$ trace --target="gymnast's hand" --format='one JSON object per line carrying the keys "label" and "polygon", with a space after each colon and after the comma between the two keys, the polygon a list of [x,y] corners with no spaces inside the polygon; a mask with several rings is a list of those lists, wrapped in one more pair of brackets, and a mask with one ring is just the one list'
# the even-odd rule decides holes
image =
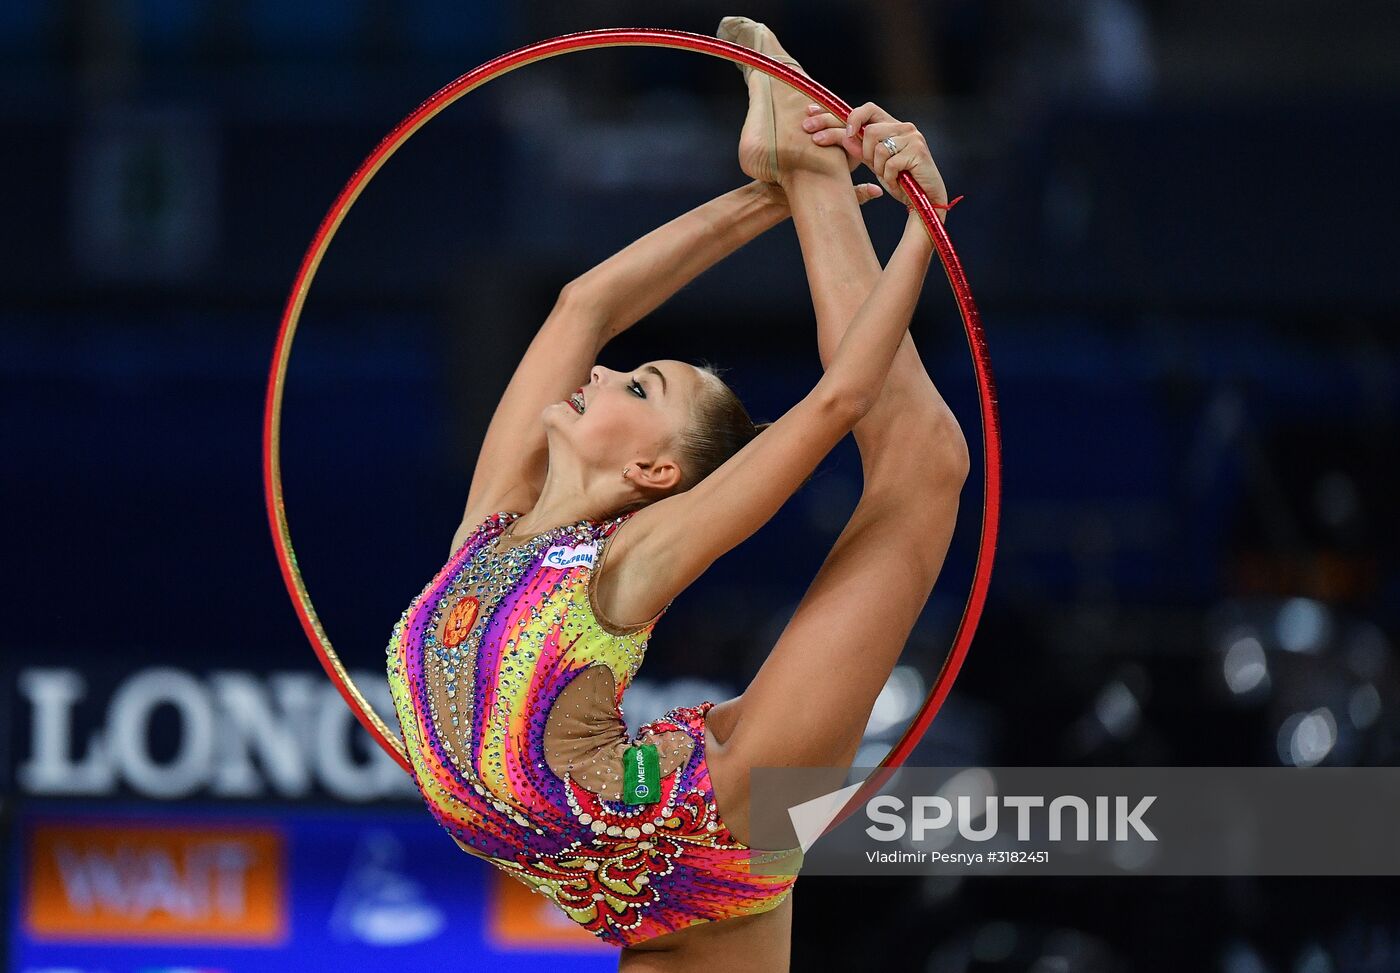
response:
{"label": "gymnast's hand", "polygon": [[[812,140],[819,145],[839,145],[846,151],[851,168],[862,162],[874,172],[891,197],[907,207],[913,204],[897,183],[899,171],[909,171],[934,203],[946,205],[948,201],[946,188],[923,136],[912,123],[898,121],[872,102],[853,109],[846,124],[818,105],[809,105],[803,127],[812,134]],[[882,141],[887,137],[891,137],[900,149],[893,157]]]}

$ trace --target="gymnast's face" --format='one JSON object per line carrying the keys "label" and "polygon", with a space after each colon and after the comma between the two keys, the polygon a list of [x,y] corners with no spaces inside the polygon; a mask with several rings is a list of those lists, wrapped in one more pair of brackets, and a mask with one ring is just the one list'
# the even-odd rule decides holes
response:
{"label": "gymnast's face", "polygon": [[598,365],[591,370],[589,384],[582,387],[582,413],[568,398],[545,408],[543,417],[553,449],[561,438],[580,459],[607,475],[620,476],[623,466],[633,466],[629,479],[644,476],[640,483],[658,489],[669,489],[680,476],[675,448],[690,423],[694,401],[704,390],[704,378],[699,368],[677,360],[656,360],[629,371],[617,371]]}

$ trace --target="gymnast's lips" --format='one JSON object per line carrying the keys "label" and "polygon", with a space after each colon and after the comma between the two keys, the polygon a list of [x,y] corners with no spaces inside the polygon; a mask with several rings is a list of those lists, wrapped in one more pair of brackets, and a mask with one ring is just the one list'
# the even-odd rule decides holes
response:
{"label": "gymnast's lips", "polygon": [[581,387],[564,400],[568,404],[579,414],[583,414],[586,410],[586,400]]}

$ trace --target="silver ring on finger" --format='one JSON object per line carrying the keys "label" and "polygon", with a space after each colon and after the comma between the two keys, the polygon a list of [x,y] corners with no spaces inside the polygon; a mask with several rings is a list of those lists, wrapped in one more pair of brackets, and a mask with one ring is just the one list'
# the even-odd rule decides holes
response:
{"label": "silver ring on finger", "polygon": [[881,140],[881,144],[886,148],[890,156],[892,156],[900,151],[901,147],[896,143],[892,137],[887,137]]}

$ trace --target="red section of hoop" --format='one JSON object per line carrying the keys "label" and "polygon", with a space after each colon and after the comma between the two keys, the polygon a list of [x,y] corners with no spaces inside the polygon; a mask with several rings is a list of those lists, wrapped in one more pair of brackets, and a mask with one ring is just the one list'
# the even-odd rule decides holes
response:
{"label": "red section of hoop", "polygon": [[[467,91],[529,61],[573,51],[615,46],[647,46],[690,50],[750,65],[790,85],[845,120],[851,107],[819,83],[763,55],[712,37],[667,29],[621,28],[581,32],[543,40],[498,57],[464,74],[432,95],[384,138],[346,184],[322,222],[302,262],[285,308],[274,352],[265,408],[263,457],[265,496],[279,565],[302,624],[325,671],[364,727],[384,750],[409,771],[406,759],[358,704],[352,691],[338,676],[297,593],[289,553],[280,533],[274,497],[272,450],[277,381],[284,350],[321,253],[343,217],[378,168],[426,119]],[[951,648],[920,711],[877,769],[826,829],[834,828],[906,760],[943,704],[963,663],[985,604],[995,552],[1001,505],[1001,443],[998,406],[986,340],[966,276],[944,228],[926,194],[909,173],[903,172],[898,180],[930,232],[962,316],[978,387],[985,460],[983,515],[976,566],[970,593]]]}

